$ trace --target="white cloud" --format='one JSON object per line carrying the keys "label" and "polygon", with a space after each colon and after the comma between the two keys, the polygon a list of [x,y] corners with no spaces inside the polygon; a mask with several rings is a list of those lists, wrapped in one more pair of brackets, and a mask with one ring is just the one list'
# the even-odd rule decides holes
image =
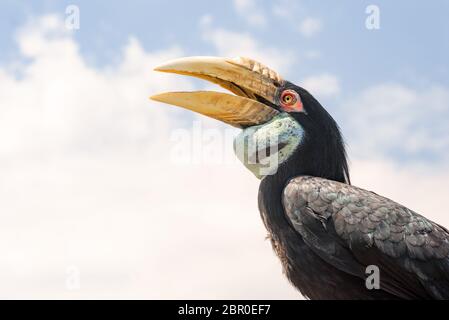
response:
{"label": "white cloud", "polygon": [[308,17],[303,20],[300,24],[298,29],[301,34],[306,37],[311,37],[315,35],[321,31],[322,27],[322,23],[320,19]]}
{"label": "white cloud", "polygon": [[318,97],[326,97],[335,95],[340,92],[340,87],[338,79],[335,75],[327,74],[321,74],[306,78],[302,81],[300,83],[302,87],[306,88],[309,92]]}
{"label": "white cloud", "polygon": [[[48,22],[57,19],[53,16],[47,16],[19,31],[18,42],[21,53],[32,61],[20,70],[22,76],[18,79],[4,71],[0,72],[0,81],[3,89],[0,94],[1,106],[0,129],[1,143],[0,154],[27,154],[78,149],[84,149],[109,146],[113,148],[138,143],[151,143],[157,140],[158,135],[162,135],[167,127],[168,118],[155,107],[151,108],[147,98],[152,90],[163,90],[173,86],[189,88],[190,83],[183,79],[174,81],[168,77],[156,75],[151,71],[155,64],[167,59],[182,55],[182,50],[175,48],[149,54],[145,53],[137,40],[131,38],[123,53],[124,58],[121,64],[99,72],[86,65],[85,61],[80,56],[77,44],[65,32],[62,26],[47,28]],[[150,119],[154,122],[154,127],[148,127]],[[152,135],[155,139],[149,140]]]}
{"label": "white cloud", "polygon": [[[193,85],[188,78],[151,72],[154,66],[165,60],[183,55],[182,49],[176,48],[146,53],[137,39],[131,38],[123,50],[122,59],[100,70],[86,64],[79,52],[77,43],[64,30],[62,21],[57,16],[46,16],[33,22],[18,33],[17,41],[22,54],[31,60],[22,66],[19,79],[6,68],[0,70],[0,196],[0,253],[0,296],[6,298],[292,298],[298,296],[283,277],[279,263],[273,254],[257,210],[257,181],[240,166],[179,166],[169,162],[171,131],[186,122],[179,115],[192,116],[188,112],[149,101],[148,95],[165,90],[192,89]],[[80,290],[69,290],[67,283],[72,277],[71,266],[78,268],[80,275]]]}
{"label": "white cloud", "polygon": [[[131,38],[123,50],[123,58],[114,65],[100,70],[86,64],[79,52],[77,43],[63,29],[62,21],[53,16],[45,16],[22,30],[17,38],[21,53],[32,61],[22,67],[18,78],[6,67],[0,70],[0,181],[0,219],[0,298],[213,298],[279,299],[300,297],[282,275],[279,262],[272,252],[257,209],[257,180],[240,165],[175,165],[169,161],[171,131],[182,125],[190,113],[148,101],[147,97],[153,92],[193,88],[187,78],[153,73],[152,68],[163,60],[183,55],[182,49],[174,48],[147,53],[136,39]],[[414,167],[398,168],[387,160],[354,161],[352,178],[355,183],[392,198],[447,226],[446,209],[442,200],[447,195],[448,170],[422,172]],[[234,40],[238,51],[246,48],[246,53],[279,68],[289,68],[278,51],[260,45],[249,36],[217,29],[206,35],[222,55],[236,55],[219,40]],[[435,88],[430,112],[443,112],[446,91]],[[397,105],[414,106],[416,95],[401,89],[393,98]],[[67,290],[72,265],[80,271],[80,290]],[[358,101],[369,102],[378,90],[363,94]]]}
{"label": "white cloud", "polygon": [[248,24],[257,27],[266,26],[266,19],[265,15],[261,11],[261,5],[260,1],[254,0],[234,0],[233,2],[235,10],[240,16],[246,20]]}
{"label": "white cloud", "polygon": [[354,97],[344,102],[342,107],[344,114],[351,114],[349,118],[344,119],[348,137],[350,138],[349,142],[353,144],[353,148],[359,155],[370,156],[374,153],[399,155],[406,158],[411,158],[419,156],[431,159],[449,157],[449,135],[447,131],[447,121],[449,114],[449,89],[439,86],[429,86],[417,91],[403,85],[391,83],[370,87]]}
{"label": "white cloud", "polygon": [[311,38],[317,34],[321,31],[323,27],[323,23],[321,19],[311,16],[310,15],[308,7],[303,5],[305,4],[301,1],[289,0],[276,0],[273,5],[272,10],[273,15],[277,17],[283,21],[288,23],[292,29],[296,30],[303,36],[307,38]]}
{"label": "white cloud", "polygon": [[296,0],[277,0],[273,2],[272,11],[274,15],[284,19],[287,19],[292,22],[298,18],[298,13],[305,11],[305,8],[303,7],[301,2]]}
{"label": "white cloud", "polygon": [[201,16],[199,22],[200,27],[205,28],[209,27],[212,23],[214,19],[213,20],[213,16],[209,14],[204,14],[206,15]]}
{"label": "white cloud", "polygon": [[213,45],[218,55],[228,57],[242,56],[254,59],[264,64],[280,73],[282,75],[288,72],[291,66],[296,62],[293,53],[287,50],[278,50],[277,48],[269,47],[260,44],[251,34],[227,30],[222,28],[215,28],[211,26],[202,30],[204,39]]}

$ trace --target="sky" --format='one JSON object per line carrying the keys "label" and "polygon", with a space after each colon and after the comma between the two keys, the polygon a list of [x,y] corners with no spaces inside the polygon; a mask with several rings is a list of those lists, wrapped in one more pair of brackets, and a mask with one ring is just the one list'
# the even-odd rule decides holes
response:
{"label": "sky", "polygon": [[[0,298],[49,298],[72,299],[114,298],[155,299],[297,299],[301,297],[283,276],[280,264],[271,249],[257,209],[258,180],[237,162],[232,152],[232,137],[239,132],[215,121],[172,107],[149,101],[149,95],[162,91],[216,89],[213,85],[189,78],[152,72],[153,67],[171,58],[198,55],[251,57],[275,69],[285,78],[302,86],[313,93],[339,123],[347,144],[353,184],[386,196],[448,227],[449,217],[444,201],[449,195],[449,133],[447,126],[449,115],[449,3],[443,0],[423,1],[328,1],[282,0],[268,1],[246,0],[222,1],[127,1],[126,6],[120,1],[23,1],[1,0],[0,5],[0,197]],[[73,7],[79,12],[79,25],[73,24]]]}

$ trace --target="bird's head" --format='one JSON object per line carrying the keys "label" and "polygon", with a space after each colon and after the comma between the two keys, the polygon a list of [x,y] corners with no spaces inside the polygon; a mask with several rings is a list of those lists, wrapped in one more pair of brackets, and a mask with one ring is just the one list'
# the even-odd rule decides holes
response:
{"label": "bird's head", "polygon": [[243,130],[234,140],[234,148],[237,156],[247,168],[260,178],[282,174],[286,179],[298,175],[312,175],[343,182],[349,182],[349,177],[344,144],[337,124],[329,114],[311,94],[304,89],[288,81],[282,79],[279,74],[258,62],[245,58],[190,57],[173,60],[157,67],[156,71],[166,72],[192,76],[213,82],[235,94],[231,94],[209,91],[183,92],[170,92],[154,95],[151,99],[185,108],[216,119]]}

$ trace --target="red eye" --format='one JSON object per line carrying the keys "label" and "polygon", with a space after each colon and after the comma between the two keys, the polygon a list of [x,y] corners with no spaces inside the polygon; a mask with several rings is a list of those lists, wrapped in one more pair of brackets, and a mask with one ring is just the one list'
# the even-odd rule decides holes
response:
{"label": "red eye", "polygon": [[296,91],[287,89],[282,92],[280,98],[280,102],[282,109],[283,110],[287,112],[299,112],[303,111],[303,106],[300,98],[297,92]]}

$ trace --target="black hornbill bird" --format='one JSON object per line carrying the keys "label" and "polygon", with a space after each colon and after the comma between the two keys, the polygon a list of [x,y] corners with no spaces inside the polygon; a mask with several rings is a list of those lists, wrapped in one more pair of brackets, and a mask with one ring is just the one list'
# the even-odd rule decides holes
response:
{"label": "black hornbill bird", "polygon": [[[331,116],[308,91],[281,78],[276,72],[253,60],[245,58],[190,57],[173,60],[157,67],[157,71],[193,76],[215,83],[231,91],[234,95],[209,91],[164,93],[153,96],[154,100],[186,108],[243,129],[234,142],[236,153],[245,166],[261,180],[258,199],[260,213],[275,252],[281,260],[285,274],[293,285],[306,297],[312,299],[449,299],[449,232],[443,227],[389,199],[351,185],[344,143],[338,126]],[[379,273],[379,287],[369,288],[366,284],[368,266],[377,266]]]}

